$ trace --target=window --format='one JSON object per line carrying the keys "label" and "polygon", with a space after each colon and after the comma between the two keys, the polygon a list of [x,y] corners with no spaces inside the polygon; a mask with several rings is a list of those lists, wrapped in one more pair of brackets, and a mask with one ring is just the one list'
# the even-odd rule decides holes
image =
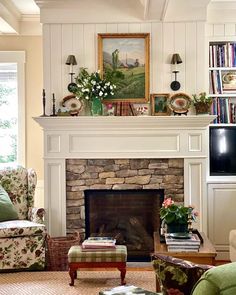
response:
{"label": "window", "polygon": [[25,53],[21,51],[12,52],[0,51],[0,164],[5,164],[16,163],[25,166],[25,114],[24,91],[24,73]]}

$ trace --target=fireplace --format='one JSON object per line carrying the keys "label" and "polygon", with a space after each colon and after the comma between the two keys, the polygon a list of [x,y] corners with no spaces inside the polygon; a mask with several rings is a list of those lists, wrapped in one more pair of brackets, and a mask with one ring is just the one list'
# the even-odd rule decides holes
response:
{"label": "fireplace", "polygon": [[128,261],[146,261],[150,260],[150,254],[154,249],[153,235],[154,231],[159,231],[160,225],[159,211],[164,198],[164,189],[154,190],[85,190],[85,233],[86,237],[91,236],[107,236],[115,238],[118,245],[126,245],[128,253]]}
{"label": "fireplace", "polygon": [[[37,117],[33,119],[43,128],[44,138],[44,188],[47,230],[53,236],[61,236],[79,229],[85,228],[84,196],[83,191],[87,189],[133,189],[141,187],[143,189],[165,189],[165,195],[174,195],[187,205],[194,204],[202,217],[196,225],[198,229],[207,233],[207,212],[206,183],[208,134],[207,129],[210,122],[215,119],[215,116],[142,116],[122,117],[114,116],[92,117],[86,116],[76,117]],[[102,159],[119,161],[121,159],[164,159],[181,160],[184,175],[176,175],[181,179],[174,183],[176,174],[171,175],[161,170],[166,164],[158,171],[150,165],[150,177],[139,173],[147,173],[145,168],[135,176],[94,178],[99,172],[85,172],[82,178],[73,179],[76,173],[72,173],[70,181],[75,182],[74,186],[67,180],[67,160],[74,161],[74,159],[81,162],[93,159],[102,160]],[[82,163],[77,169],[77,173],[85,169]],[[175,167],[168,170],[173,172]],[[113,168],[116,169],[116,163]]]}

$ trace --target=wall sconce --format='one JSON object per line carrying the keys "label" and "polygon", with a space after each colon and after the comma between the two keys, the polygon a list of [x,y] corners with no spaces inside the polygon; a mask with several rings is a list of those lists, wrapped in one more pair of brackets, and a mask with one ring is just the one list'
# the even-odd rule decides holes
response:
{"label": "wall sconce", "polygon": [[181,85],[180,84],[177,80],[177,74],[179,71],[177,69],[177,64],[181,64],[182,62],[181,58],[180,58],[179,54],[175,53],[176,54],[173,54],[171,61],[171,63],[173,66],[172,74],[173,72],[175,76],[175,80],[171,82],[170,86],[172,90],[176,91],[179,90]]}
{"label": "wall sconce", "polygon": [[70,77],[71,75],[70,83],[69,83],[67,88],[69,92],[73,92],[73,89],[78,86],[73,82],[73,76],[75,73],[73,71],[73,66],[76,65],[77,65],[77,63],[76,59],[74,55],[69,55],[66,61],[66,65],[69,65],[70,66],[69,73]]}

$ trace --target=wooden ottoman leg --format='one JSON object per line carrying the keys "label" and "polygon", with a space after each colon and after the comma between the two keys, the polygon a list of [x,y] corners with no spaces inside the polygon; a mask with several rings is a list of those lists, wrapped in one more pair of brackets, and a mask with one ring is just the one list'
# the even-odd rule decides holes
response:
{"label": "wooden ottoman leg", "polygon": [[77,268],[70,266],[70,263],[69,265],[69,274],[71,279],[71,283],[68,285],[73,286],[74,286],[74,279],[77,278],[77,274],[76,270]]}
{"label": "wooden ottoman leg", "polygon": [[121,281],[121,285],[125,285],[126,283],[125,279],[126,271],[126,265],[122,266],[124,267],[120,267],[118,268],[120,272]]}

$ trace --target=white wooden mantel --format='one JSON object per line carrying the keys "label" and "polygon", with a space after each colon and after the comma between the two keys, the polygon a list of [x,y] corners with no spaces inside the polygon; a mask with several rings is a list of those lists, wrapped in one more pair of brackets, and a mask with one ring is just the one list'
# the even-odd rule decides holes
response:
{"label": "white wooden mantel", "polygon": [[215,116],[209,115],[201,116],[143,116],[125,117],[107,116],[92,117],[88,116],[72,117],[35,117],[34,120],[43,128],[44,134],[44,172],[46,220],[48,231],[53,236],[60,236],[66,234],[66,178],[65,159],[89,159],[128,158],[184,158],[184,201],[186,205],[193,204],[200,213],[201,217],[199,221],[198,228],[207,234],[207,211],[206,188],[206,166],[208,154],[208,125],[214,120]]}

